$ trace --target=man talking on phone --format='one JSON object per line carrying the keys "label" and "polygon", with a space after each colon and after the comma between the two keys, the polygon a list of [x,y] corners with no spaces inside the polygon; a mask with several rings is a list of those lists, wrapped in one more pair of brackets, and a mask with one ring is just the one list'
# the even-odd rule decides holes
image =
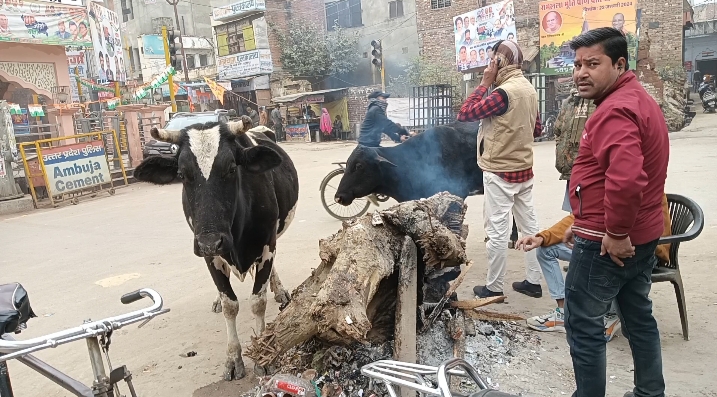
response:
{"label": "man talking on phone", "polygon": [[[482,120],[478,138],[479,142],[479,166],[483,170],[484,186],[484,226],[488,239],[486,243],[489,266],[486,284],[474,287],[474,293],[479,297],[502,296],[504,279],[506,271],[508,242],[511,230],[511,212],[522,235],[536,235],[539,230],[532,197],[533,179],[533,153],[532,146],[534,137],[540,134],[542,129],[538,108],[537,92],[533,86],[522,74],[523,55],[517,44],[507,40],[501,40],[492,48],[493,56],[483,75],[480,85],[463,105],[457,119],[466,122]],[[540,283],[541,273],[535,251],[525,252],[526,270],[526,279],[512,284],[515,291],[537,298],[543,296]],[[495,89],[488,94],[489,89],[494,85]]]}

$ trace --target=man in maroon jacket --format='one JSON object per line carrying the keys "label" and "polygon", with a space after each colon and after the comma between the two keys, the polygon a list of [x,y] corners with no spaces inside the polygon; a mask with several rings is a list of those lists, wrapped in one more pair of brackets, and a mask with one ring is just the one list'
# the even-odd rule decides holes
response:
{"label": "man in maroon jacket", "polygon": [[575,220],[572,230],[565,238],[575,243],[566,280],[565,323],[574,369],[577,388],[576,397],[605,397],[606,365],[603,319],[615,297],[623,318],[623,329],[630,342],[634,361],[634,390],[625,396],[663,397],[665,388],[662,367],[660,339],[649,296],[652,270],[656,264],[655,249],[664,229],[662,205],[669,154],[669,140],[665,119],[658,105],[643,88],[632,71],[628,71],[628,49],[625,37],[614,28],[599,28],[585,33],[572,40],[571,47],[576,53],[573,76],[581,97],[594,100],[597,108],[585,126],[570,182],[570,201]]}

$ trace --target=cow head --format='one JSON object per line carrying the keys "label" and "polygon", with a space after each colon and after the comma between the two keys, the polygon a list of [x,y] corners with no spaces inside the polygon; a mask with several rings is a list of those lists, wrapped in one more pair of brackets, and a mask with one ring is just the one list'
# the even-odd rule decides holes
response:
{"label": "cow head", "polygon": [[193,125],[176,132],[152,129],[151,133],[153,138],[178,145],[177,155],[170,157],[153,157],[146,159],[136,168],[134,175],[136,179],[156,184],[167,184],[178,178],[183,182],[183,205],[186,219],[194,233],[194,251],[197,256],[206,257],[221,255],[238,264],[236,253],[233,246],[233,232],[238,209],[246,204],[242,192],[242,177],[248,173],[262,173],[277,167],[282,160],[279,154],[269,147],[246,144],[251,140],[239,138],[251,127],[251,120],[243,116],[241,120],[226,124],[213,122]]}
{"label": "cow head", "polygon": [[385,175],[390,167],[395,167],[397,166],[381,156],[376,148],[372,148],[359,145],[354,149],[347,162],[346,169],[335,195],[335,201],[342,205],[348,206],[357,198],[364,197],[376,192],[376,189],[386,182]]}

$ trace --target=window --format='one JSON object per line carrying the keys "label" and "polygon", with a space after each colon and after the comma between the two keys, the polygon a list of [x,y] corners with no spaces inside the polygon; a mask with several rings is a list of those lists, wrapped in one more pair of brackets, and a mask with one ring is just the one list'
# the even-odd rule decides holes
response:
{"label": "window", "polygon": [[437,9],[446,8],[451,6],[451,0],[431,0],[431,8],[433,9]]}
{"label": "window", "polygon": [[408,54],[409,50],[409,48],[407,47],[402,47],[402,53],[404,54]]}
{"label": "window", "polygon": [[131,20],[134,18],[133,13],[133,7],[132,0],[121,0],[122,15],[123,21],[124,22],[128,22],[126,21]]}
{"label": "window", "polygon": [[208,66],[208,56],[206,55],[199,55],[200,65],[202,67]]}
{"label": "window", "polygon": [[333,31],[335,26],[337,25],[343,28],[357,27],[362,26],[361,4],[361,0],[342,0],[326,4],[325,11],[326,9],[327,31]]}
{"label": "window", "polygon": [[186,58],[187,68],[188,70],[195,69],[195,57],[192,55],[188,55]]}
{"label": "window", "polygon": [[405,16],[404,15],[403,6],[403,1],[401,0],[398,0],[394,1],[390,1],[389,4],[389,18],[392,19]]}
{"label": "window", "polygon": [[226,56],[256,49],[254,38],[253,28],[249,20],[238,21],[215,27],[218,49],[218,56]]}

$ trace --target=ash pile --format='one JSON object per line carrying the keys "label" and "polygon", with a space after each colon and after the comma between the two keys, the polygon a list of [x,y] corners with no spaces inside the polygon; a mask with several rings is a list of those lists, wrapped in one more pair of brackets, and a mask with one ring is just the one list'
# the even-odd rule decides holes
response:
{"label": "ash pile", "polygon": [[491,312],[480,308],[501,301],[504,297],[458,301],[455,292],[472,264],[466,257],[465,244],[469,228],[463,224],[467,207],[461,198],[444,192],[426,199],[406,202],[344,223],[337,233],[319,242],[321,263],[293,293],[292,301],[262,333],[254,337],[245,354],[269,374],[261,377],[257,388],[246,393],[245,397],[314,397],[367,397],[388,395],[385,387],[360,374],[361,367],[376,361],[390,359],[436,366],[446,359],[456,357],[466,359],[494,384],[490,374],[511,365],[517,356],[523,357],[537,345],[537,339],[516,324],[518,317]]}

